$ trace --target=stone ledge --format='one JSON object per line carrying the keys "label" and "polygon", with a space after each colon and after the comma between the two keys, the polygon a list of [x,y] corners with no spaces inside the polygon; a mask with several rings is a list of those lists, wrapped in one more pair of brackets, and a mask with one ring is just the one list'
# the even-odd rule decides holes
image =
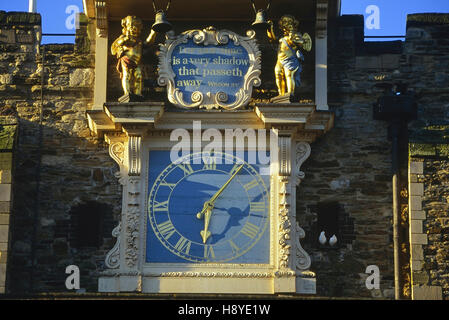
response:
{"label": "stone ledge", "polygon": [[41,15],[38,13],[18,12],[12,11],[8,12],[4,11],[0,11],[0,25],[6,25],[10,26],[21,25],[41,25]]}
{"label": "stone ledge", "polygon": [[410,230],[412,234],[419,234],[423,232],[423,227],[422,220],[411,220],[410,223]]}
{"label": "stone ledge", "polygon": [[0,225],[0,242],[8,242],[9,230],[9,225]]}
{"label": "stone ledge", "polygon": [[409,144],[409,156],[412,157],[438,158],[447,159],[449,158],[449,147],[447,144],[431,143],[413,143],[415,142]]}
{"label": "stone ledge", "polygon": [[6,202],[11,200],[11,184],[0,184],[0,201],[4,201]]}
{"label": "stone ledge", "polygon": [[10,184],[12,180],[11,174],[11,170],[0,170],[0,184]]}
{"label": "stone ledge", "polygon": [[413,220],[426,220],[426,213],[424,211],[420,210],[410,210],[410,219]]}
{"label": "stone ledge", "polygon": [[427,234],[411,233],[410,236],[410,240],[411,244],[418,244],[427,245],[428,243],[428,241]]}
{"label": "stone ledge", "polygon": [[409,170],[410,174],[423,174],[424,168],[424,164],[423,162],[411,161],[409,165]]}
{"label": "stone ledge", "polygon": [[412,299],[415,300],[442,300],[442,288],[439,286],[413,286],[412,293]]}
{"label": "stone ledge", "polygon": [[429,276],[427,272],[419,271],[421,272],[413,272],[412,274],[412,278],[413,284],[418,284],[423,285],[427,284],[429,280]]}
{"label": "stone ledge", "polygon": [[421,211],[422,209],[422,198],[421,196],[417,196],[411,195],[410,198],[410,211]]}
{"label": "stone ledge", "polygon": [[10,201],[0,201],[0,213],[9,213],[10,211]]}
{"label": "stone ledge", "polygon": [[4,287],[6,275],[6,264],[4,263],[0,263],[0,288],[3,284]]}
{"label": "stone ledge", "polygon": [[414,260],[424,260],[424,257],[422,245],[411,245],[412,250],[411,254],[411,258]]}
{"label": "stone ledge", "polygon": [[421,271],[423,267],[424,262],[421,260],[411,260],[411,264],[410,267],[412,271]]}
{"label": "stone ledge", "polygon": [[438,25],[449,24],[449,14],[441,13],[419,13],[415,14],[411,14],[407,15],[407,29],[410,27],[414,27]]}
{"label": "stone ledge", "polygon": [[409,185],[409,189],[410,195],[415,196],[423,196],[424,194],[424,184],[422,183],[410,183]]}
{"label": "stone ledge", "polygon": [[4,213],[0,213],[0,225],[9,225],[10,220],[10,216],[7,212],[6,214]]}

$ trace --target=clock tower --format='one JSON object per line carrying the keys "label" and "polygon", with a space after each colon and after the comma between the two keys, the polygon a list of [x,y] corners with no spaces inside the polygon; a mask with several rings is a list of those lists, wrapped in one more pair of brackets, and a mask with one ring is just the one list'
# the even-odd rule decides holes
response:
{"label": "clock tower", "polygon": [[[327,110],[327,77],[319,67],[326,63],[324,56],[328,10],[328,1],[308,1],[300,5],[297,1],[281,0],[271,6],[270,14],[276,22],[287,12],[297,12],[296,20],[306,13],[316,18],[311,30],[296,30],[296,36],[282,50],[293,50],[295,59],[304,51],[304,64],[318,65],[311,69],[313,76],[302,93],[288,92],[292,78],[299,69],[275,71],[266,68],[274,65],[281,54],[266,54],[269,47],[266,31],[251,30],[251,23],[242,30],[243,21],[251,21],[252,12],[238,0],[217,11],[215,2],[196,0],[189,3],[173,2],[167,15],[173,28],[161,31],[153,24],[154,10],[144,1],[99,1],[87,0],[88,14],[97,18],[95,104],[87,114],[91,132],[109,144],[109,154],[119,166],[117,177],[123,186],[122,212],[120,222],[112,232],[117,242],[104,258],[106,267],[99,279],[99,292],[246,294],[315,294],[315,273],[311,271],[311,259],[300,243],[305,234],[296,218],[296,190],[301,182],[307,183],[301,167],[312,152],[311,144],[333,127],[333,114]],[[129,40],[122,21],[141,21],[142,39]],[[285,76],[287,94],[278,95],[276,83],[281,75]],[[152,42],[159,43],[159,49],[151,68],[151,58],[146,59]],[[138,88],[138,94],[119,95],[121,83],[124,90],[130,83]],[[119,61],[121,82],[108,66],[118,61]],[[205,21],[222,21],[219,26],[203,26]],[[114,57],[110,53],[109,46],[114,42]],[[132,75],[132,82],[126,83],[126,74]],[[283,33],[274,29],[281,41]],[[301,94],[308,95],[312,99],[302,99]],[[310,50],[316,42],[315,55]],[[191,21],[185,22],[186,14]],[[299,45],[304,39],[306,46]]]}

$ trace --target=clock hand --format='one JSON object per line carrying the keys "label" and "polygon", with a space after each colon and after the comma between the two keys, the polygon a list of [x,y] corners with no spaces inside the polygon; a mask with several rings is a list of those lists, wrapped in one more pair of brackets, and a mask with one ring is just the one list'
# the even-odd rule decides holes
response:
{"label": "clock hand", "polygon": [[204,230],[202,230],[201,229],[200,234],[203,240],[203,243],[206,243],[207,240],[211,234],[212,233],[208,230],[211,214],[212,216],[213,205],[211,205],[207,202],[208,207],[204,213],[204,221],[205,219],[204,226]]}
{"label": "clock hand", "polygon": [[197,214],[197,218],[200,219],[202,218],[208,207],[212,206],[212,209],[216,200],[227,186],[233,179],[236,176],[243,166],[243,163],[227,181],[212,197],[212,198],[205,202],[203,208],[203,210]]}
{"label": "clock hand", "polygon": [[227,181],[212,197],[212,198],[204,203],[203,208],[201,212],[197,213],[197,218],[200,219],[204,216],[204,229],[200,233],[202,237],[203,241],[203,243],[207,243],[206,242],[211,233],[208,229],[209,224],[212,213],[216,199],[220,196],[223,191],[229,184],[243,167],[243,163],[233,174]]}
{"label": "clock hand", "polygon": [[209,201],[213,204],[223,191],[229,184],[239,172],[242,169],[243,165],[243,163],[233,174],[228,180],[214,195]]}

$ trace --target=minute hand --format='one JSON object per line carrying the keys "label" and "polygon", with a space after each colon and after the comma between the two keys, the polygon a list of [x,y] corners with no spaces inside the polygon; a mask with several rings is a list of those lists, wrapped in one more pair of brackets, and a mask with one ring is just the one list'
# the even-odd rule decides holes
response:
{"label": "minute hand", "polygon": [[214,204],[216,200],[221,194],[228,185],[243,167],[243,163],[233,174],[227,181],[212,197],[212,198],[205,202],[203,207],[202,211],[197,214],[197,218],[200,220],[207,210],[208,209],[212,209]]}
{"label": "minute hand", "polygon": [[228,180],[214,195],[209,201],[212,205],[213,204],[223,191],[229,184],[233,179],[239,172],[242,169],[243,165],[243,163],[233,174]]}
{"label": "minute hand", "polygon": [[243,164],[234,172],[234,173],[222,187],[216,192],[212,198],[205,202],[202,211],[197,214],[197,218],[200,219],[204,216],[204,229],[200,233],[203,239],[203,243],[206,243],[207,239],[210,235],[210,231],[208,230],[211,214],[212,216],[212,211],[214,207],[214,203],[218,197],[219,197],[222,192],[242,168]]}

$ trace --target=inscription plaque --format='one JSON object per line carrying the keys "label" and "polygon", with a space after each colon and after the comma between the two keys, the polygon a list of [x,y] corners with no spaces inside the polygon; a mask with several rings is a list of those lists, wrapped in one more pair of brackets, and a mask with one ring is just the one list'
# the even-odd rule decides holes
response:
{"label": "inscription plaque", "polygon": [[187,31],[178,36],[167,36],[167,42],[161,46],[158,83],[163,86],[167,86],[168,100],[176,106],[183,108],[202,108],[211,109],[215,108],[236,109],[247,105],[251,97],[253,86],[260,86],[260,63],[261,56],[254,35],[254,31],[248,31],[246,37],[240,36],[233,32],[226,30],[217,31],[213,26],[203,30],[193,30]]}

